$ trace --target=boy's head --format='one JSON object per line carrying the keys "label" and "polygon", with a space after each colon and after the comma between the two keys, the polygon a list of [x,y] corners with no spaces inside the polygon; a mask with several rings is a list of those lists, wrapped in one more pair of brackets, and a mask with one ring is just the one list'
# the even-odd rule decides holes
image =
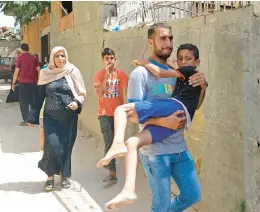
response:
{"label": "boy's head", "polygon": [[180,45],[177,51],[177,61],[178,67],[189,66],[198,67],[200,63],[199,55],[199,51],[197,46],[192,44],[184,44]]}
{"label": "boy's head", "polygon": [[102,52],[102,57],[104,64],[109,66],[110,67],[114,67],[116,59],[115,57],[115,53],[114,50],[113,50],[109,48],[104,48],[104,50]]}

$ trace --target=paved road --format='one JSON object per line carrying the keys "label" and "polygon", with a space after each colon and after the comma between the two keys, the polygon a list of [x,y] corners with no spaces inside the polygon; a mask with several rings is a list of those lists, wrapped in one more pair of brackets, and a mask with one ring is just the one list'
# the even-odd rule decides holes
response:
{"label": "paved road", "polygon": [[[109,185],[101,182],[107,173],[106,169],[96,169],[96,163],[103,153],[103,146],[101,142],[93,138],[87,138],[80,132],[73,151],[72,168],[73,173],[72,175],[73,185],[71,189],[67,190],[62,190],[57,186],[54,192],[48,193],[43,192],[43,187],[46,177],[44,173],[37,168],[37,164],[42,155],[39,149],[39,128],[31,129],[27,127],[20,127],[19,124],[21,120],[20,116],[19,105],[15,103],[10,104],[6,104],[5,101],[9,86],[0,81],[0,171],[0,212],[20,211],[55,212],[73,211],[96,212],[105,211],[103,207],[104,203],[116,195],[121,189],[123,185],[124,173],[123,161],[118,161],[119,181],[117,184]],[[139,197],[138,203],[118,211],[127,212],[149,212],[151,196],[143,170],[140,166],[138,173],[137,193]],[[60,183],[57,177],[56,184]]]}

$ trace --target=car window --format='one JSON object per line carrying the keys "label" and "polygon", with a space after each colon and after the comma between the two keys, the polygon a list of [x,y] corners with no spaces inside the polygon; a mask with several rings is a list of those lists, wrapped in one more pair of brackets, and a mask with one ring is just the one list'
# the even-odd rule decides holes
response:
{"label": "car window", "polygon": [[0,64],[5,65],[9,65],[10,63],[10,58],[8,57],[4,57],[0,58]]}

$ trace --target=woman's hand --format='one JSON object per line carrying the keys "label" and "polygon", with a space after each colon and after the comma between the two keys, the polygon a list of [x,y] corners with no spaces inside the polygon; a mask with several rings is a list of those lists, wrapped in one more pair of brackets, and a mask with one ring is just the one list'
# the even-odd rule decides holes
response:
{"label": "woman's hand", "polygon": [[77,102],[74,101],[72,102],[67,106],[72,110],[77,110],[78,109],[78,105]]}

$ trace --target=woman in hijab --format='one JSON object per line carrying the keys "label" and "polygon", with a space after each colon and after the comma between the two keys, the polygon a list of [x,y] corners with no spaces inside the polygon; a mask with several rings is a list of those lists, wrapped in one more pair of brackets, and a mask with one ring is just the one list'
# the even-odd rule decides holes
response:
{"label": "woman in hijab", "polygon": [[52,49],[50,60],[47,69],[40,72],[38,84],[38,95],[27,120],[30,127],[34,126],[35,124],[39,125],[39,116],[41,108],[45,99],[43,119],[44,134],[45,136],[44,151],[42,159],[38,162],[38,167],[47,174],[48,177],[45,186],[45,191],[51,191],[54,186],[54,175],[61,175],[61,188],[69,188],[71,184],[68,179],[71,175],[71,158],[72,150],[77,134],[78,115],[81,111],[83,103],[86,97],[86,91],[81,73],[75,66],[68,61],[68,57],[66,49],[59,46]]}
{"label": "woman in hijab", "polygon": [[[17,88],[14,92],[12,89],[12,85],[13,79],[11,79],[11,82],[10,91],[7,97],[6,102],[7,103],[15,102],[19,102],[19,92],[18,88],[19,90],[18,82],[16,83],[17,87],[15,88]],[[10,64],[10,68],[12,72],[12,77],[15,71],[16,65],[16,61],[20,55],[21,53],[19,49],[18,48],[15,52],[15,57],[12,58]]]}

